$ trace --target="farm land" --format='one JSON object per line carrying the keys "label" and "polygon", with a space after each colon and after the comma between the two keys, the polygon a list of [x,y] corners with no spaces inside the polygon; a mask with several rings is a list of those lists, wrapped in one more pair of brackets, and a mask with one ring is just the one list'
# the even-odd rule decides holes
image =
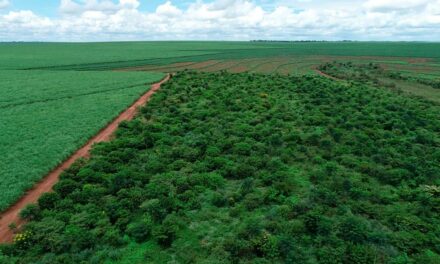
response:
{"label": "farm land", "polygon": [[8,43],[0,44],[0,145],[4,154],[1,159],[0,208],[5,209],[82,145],[167,73],[176,73],[140,112],[137,119],[122,124],[111,142],[96,144],[89,159],[79,161],[62,175],[53,192],[43,195],[37,204],[24,209],[20,216],[30,223],[17,231],[14,243],[0,247],[0,261],[8,263],[165,263],[172,261],[183,263],[335,263],[436,263],[440,255],[439,188],[440,45],[436,43],[372,42],[286,43],[236,42],[134,42],[130,43]]}

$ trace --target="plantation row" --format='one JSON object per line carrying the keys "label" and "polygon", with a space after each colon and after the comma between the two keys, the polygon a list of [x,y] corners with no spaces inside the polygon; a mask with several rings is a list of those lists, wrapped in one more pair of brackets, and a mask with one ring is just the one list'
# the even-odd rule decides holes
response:
{"label": "plantation row", "polygon": [[91,160],[79,162],[64,173],[54,192],[43,195],[38,204],[27,207],[20,215],[30,222],[12,245],[2,245],[0,261],[7,263],[166,263],[171,261],[181,263],[436,263],[440,257],[440,197],[439,106],[399,95],[390,91],[357,84],[345,84],[318,77],[285,77],[272,75],[183,72],[178,74],[158,92],[135,120],[123,123],[113,141],[95,146]]}

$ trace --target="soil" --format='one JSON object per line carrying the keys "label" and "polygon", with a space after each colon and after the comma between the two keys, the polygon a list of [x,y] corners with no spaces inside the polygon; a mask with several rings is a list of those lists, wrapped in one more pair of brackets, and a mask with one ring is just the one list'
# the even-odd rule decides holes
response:
{"label": "soil", "polygon": [[331,76],[315,68],[315,70],[314,68],[315,72],[321,76],[334,80],[339,80],[338,78]]}
{"label": "soil", "polygon": [[16,203],[0,214],[0,243],[7,243],[13,241],[14,233],[8,226],[13,222],[18,229],[26,222],[19,218],[19,212],[29,204],[36,203],[42,194],[51,191],[53,186],[57,183],[61,173],[72,165],[78,158],[87,158],[92,145],[96,143],[110,140],[121,121],[132,120],[135,116],[139,107],[147,103],[153,94],[160,89],[161,84],[162,84],[170,79],[170,75],[167,75],[164,79],[157,83],[153,84],[150,90],[143,95],[133,104],[123,112],[71,156],[47,175],[30,190],[19,199]]}

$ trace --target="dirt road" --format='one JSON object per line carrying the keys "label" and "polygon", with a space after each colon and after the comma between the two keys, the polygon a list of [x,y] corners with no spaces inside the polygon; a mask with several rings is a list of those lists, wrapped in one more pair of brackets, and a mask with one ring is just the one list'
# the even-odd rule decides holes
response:
{"label": "dirt road", "polygon": [[163,83],[169,80],[170,75],[167,75],[163,80],[157,83],[153,84],[150,90],[139,98],[138,100],[123,112],[78,150],[70,157],[47,175],[37,184],[22,197],[16,203],[0,214],[0,243],[12,242],[14,234],[10,229],[9,226],[13,222],[18,227],[24,224],[24,221],[19,218],[20,211],[29,204],[37,202],[39,198],[43,193],[51,191],[53,186],[58,182],[59,176],[64,170],[68,168],[79,158],[87,157],[93,144],[104,141],[108,141],[117,128],[120,122],[133,119],[137,111],[137,108],[147,103],[151,97],[160,87]]}
{"label": "dirt road", "polygon": [[339,80],[338,78],[334,77],[323,72],[316,68],[313,68],[314,71],[321,76],[331,79],[335,80]]}

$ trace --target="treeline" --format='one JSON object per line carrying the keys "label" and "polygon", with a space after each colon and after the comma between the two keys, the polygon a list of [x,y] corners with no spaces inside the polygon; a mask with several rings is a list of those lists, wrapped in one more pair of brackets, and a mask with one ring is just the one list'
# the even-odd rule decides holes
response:
{"label": "treeline", "polygon": [[29,206],[20,215],[31,222],[17,236],[13,245],[2,245],[0,260],[6,263],[120,263],[137,252],[139,262],[152,263],[327,263],[432,263],[437,263],[440,256],[440,147],[440,110],[438,106],[367,86],[339,83],[320,77],[285,77],[274,75],[182,72],[178,74],[158,92],[136,120],[123,123],[113,141],[96,145],[91,160],[78,162],[63,174],[53,193],[44,194],[36,205]]}
{"label": "treeline", "polygon": [[[295,42],[304,43],[312,43],[316,42],[321,43],[329,42],[333,42],[335,41],[317,40],[251,40],[250,42],[269,42],[291,43],[297,43]],[[353,42],[349,40],[348,40],[344,40],[341,42]]]}

